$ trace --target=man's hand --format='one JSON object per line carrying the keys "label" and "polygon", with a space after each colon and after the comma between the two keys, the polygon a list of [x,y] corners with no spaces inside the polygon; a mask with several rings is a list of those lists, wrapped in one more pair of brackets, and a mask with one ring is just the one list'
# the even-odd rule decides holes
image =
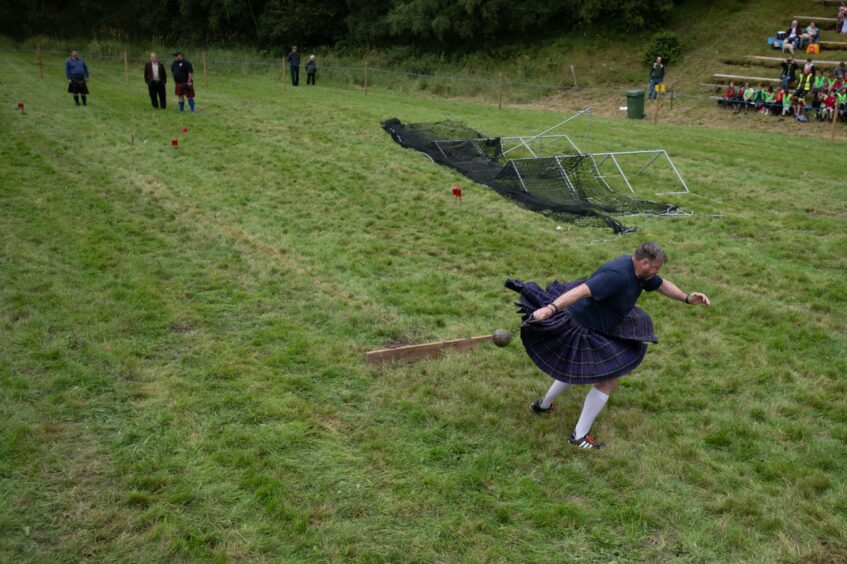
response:
{"label": "man's hand", "polygon": [[710,300],[705,294],[697,292],[691,292],[687,298],[687,302],[691,305],[695,305],[702,304],[710,307]]}
{"label": "man's hand", "polygon": [[541,321],[546,319],[552,316],[554,312],[553,308],[549,306],[545,306],[534,311],[532,315],[533,320]]}

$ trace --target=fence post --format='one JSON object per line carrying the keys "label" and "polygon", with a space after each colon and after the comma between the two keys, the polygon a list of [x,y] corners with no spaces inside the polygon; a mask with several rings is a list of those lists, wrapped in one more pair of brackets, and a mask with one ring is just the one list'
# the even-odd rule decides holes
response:
{"label": "fence post", "polygon": [[839,114],[840,108],[840,104],[836,101],[834,109],[834,113],[832,117],[832,125],[830,139],[830,143],[834,143],[835,128]]}
{"label": "fence post", "polygon": [[657,123],[659,111],[659,107],[661,98],[661,94],[662,93],[657,90],[655,90],[656,94],[655,107],[654,119],[653,120],[654,125],[658,124]]}
{"label": "fence post", "polygon": [[128,84],[128,62],[127,51],[125,50],[124,49],[123,56],[125,71],[125,84],[129,85]]}
{"label": "fence post", "polygon": [[503,85],[503,75],[504,74],[500,73],[499,78],[498,102],[498,109],[502,109],[502,105]]}
{"label": "fence post", "polygon": [[571,70],[574,83],[574,88],[578,90],[578,83],[574,65],[570,65]]}
{"label": "fence post", "polygon": [[204,89],[206,89],[208,84],[207,79],[207,68],[206,51],[202,51],[201,53],[203,70],[204,82]]}
{"label": "fence post", "polygon": [[41,44],[39,41],[37,44],[37,56],[40,74],[40,78],[43,80],[44,79],[43,60],[42,55]]}
{"label": "fence post", "polygon": [[364,92],[365,96],[367,96],[368,90],[368,65],[366,61],[364,64]]}

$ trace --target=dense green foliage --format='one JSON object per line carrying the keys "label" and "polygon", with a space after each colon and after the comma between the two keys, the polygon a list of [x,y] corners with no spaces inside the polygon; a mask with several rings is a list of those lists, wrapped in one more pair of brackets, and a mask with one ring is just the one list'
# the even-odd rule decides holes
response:
{"label": "dense green foliage", "polygon": [[528,0],[516,3],[509,0],[316,0],[305,2],[293,0],[133,0],[123,3],[107,3],[86,0],[70,3],[54,0],[9,0],[0,7],[0,32],[19,39],[38,33],[67,37],[107,36],[117,38],[144,39],[153,37],[168,41],[231,43],[240,42],[260,46],[298,43],[312,46],[334,44],[412,44],[433,48],[462,46],[470,49],[536,34],[546,30],[568,30],[579,24],[597,24],[628,30],[654,26],[669,14],[675,0]]}
{"label": "dense green foliage", "polygon": [[[598,229],[564,229],[398,146],[378,126],[388,116],[417,122],[457,117],[492,135],[540,131],[564,118],[560,112],[507,108],[354,88],[282,88],[275,69],[217,72],[198,85],[198,115],[151,110],[139,75],[126,86],[121,62],[98,60],[89,108],[75,108],[64,90],[61,56],[48,57],[44,82],[34,70],[32,53],[6,56],[2,87],[6,100],[26,102],[25,114],[9,102],[0,107],[0,411],[0,562],[35,562],[834,562],[847,561],[847,381],[846,238],[843,172],[831,164],[847,159],[847,146],[799,136],[595,117],[591,146],[598,151],[665,147],[697,196],[663,196],[697,212],[687,219],[636,217],[639,235],[620,237]],[[559,399],[556,412],[539,418],[527,406],[550,382],[527,359],[518,342],[405,366],[368,367],[362,353],[389,344],[479,335],[516,324],[512,294],[501,286],[507,275],[542,281],[587,274],[602,261],[630,251],[642,239],[657,240],[670,252],[667,279],[711,295],[712,308],[692,308],[651,293],[639,303],[652,315],[660,338],[636,373],[625,377],[593,429],[611,448],[599,453],[574,450],[566,444],[586,391],[575,387]],[[803,182],[785,182],[786,155],[804,165]],[[465,187],[462,205],[449,192],[456,181]]]}
{"label": "dense green foliage", "polygon": [[678,62],[682,55],[683,49],[682,42],[679,36],[672,32],[662,31],[653,35],[644,47],[643,56],[644,63],[653,63],[659,55],[666,64],[670,62]]}

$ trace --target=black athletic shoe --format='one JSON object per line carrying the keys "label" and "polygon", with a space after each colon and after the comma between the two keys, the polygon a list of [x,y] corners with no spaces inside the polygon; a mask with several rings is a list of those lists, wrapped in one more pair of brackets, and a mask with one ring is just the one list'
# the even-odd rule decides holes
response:
{"label": "black athletic shoe", "polygon": [[539,414],[544,413],[548,413],[554,411],[555,407],[554,404],[547,408],[546,409],[541,407],[542,399],[536,399],[530,406],[532,411]]}
{"label": "black athletic shoe", "polygon": [[583,437],[579,439],[576,439],[573,433],[572,433],[569,439],[569,443],[577,446],[584,449],[601,449],[606,448],[606,444],[598,441],[593,437],[587,434]]}

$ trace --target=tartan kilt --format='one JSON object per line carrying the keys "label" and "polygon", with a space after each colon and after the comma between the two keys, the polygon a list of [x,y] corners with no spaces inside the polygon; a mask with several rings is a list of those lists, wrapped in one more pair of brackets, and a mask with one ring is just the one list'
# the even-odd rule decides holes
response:
{"label": "tartan kilt", "polygon": [[[602,333],[575,320],[567,308],[542,321],[526,323],[521,327],[521,339],[529,357],[541,370],[557,380],[572,384],[591,384],[617,378],[634,370],[643,360],[647,350],[647,342],[659,342],[653,331],[653,324],[648,314],[636,306],[621,322],[608,333]],[[506,287],[520,293],[520,299],[516,304],[525,323],[535,310],[548,304],[559,296],[585,282],[580,280],[563,283],[555,281],[543,290],[534,282],[523,283],[517,280],[506,280]]]}
{"label": "tartan kilt", "polygon": [[195,93],[194,89],[193,84],[190,85],[186,82],[176,82],[175,85],[175,96],[183,96],[192,99],[195,97]]}
{"label": "tartan kilt", "polygon": [[85,95],[89,94],[86,80],[81,80],[71,79],[68,85],[68,93],[79,95]]}

